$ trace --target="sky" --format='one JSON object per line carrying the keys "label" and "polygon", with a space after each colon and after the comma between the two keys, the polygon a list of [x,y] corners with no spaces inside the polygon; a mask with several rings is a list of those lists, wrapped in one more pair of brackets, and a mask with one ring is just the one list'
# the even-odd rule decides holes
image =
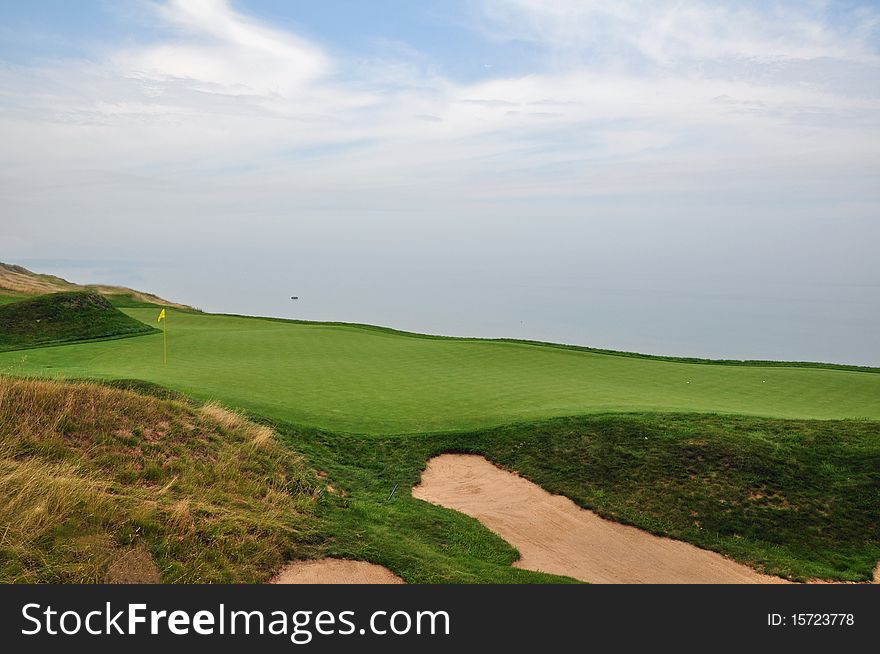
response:
{"label": "sky", "polygon": [[[125,282],[212,310],[372,322],[429,330],[507,336],[522,324],[544,324],[527,334],[613,347],[774,356],[828,357],[880,361],[880,346],[871,335],[880,322],[880,2],[733,2],[605,0],[295,1],[145,0],[82,2],[0,2],[0,258],[83,281]],[[735,348],[696,338],[685,325],[716,329],[707,314],[721,312],[747,334]],[[581,306],[598,301],[597,292],[624,303],[600,327]],[[838,316],[817,333],[791,332],[817,314]],[[685,295],[688,302],[662,313],[655,299]],[[766,319],[779,327],[772,339],[754,326]],[[667,329],[623,326],[641,317]],[[288,299],[295,292],[308,301],[294,308]],[[805,313],[779,308],[805,302]]]}

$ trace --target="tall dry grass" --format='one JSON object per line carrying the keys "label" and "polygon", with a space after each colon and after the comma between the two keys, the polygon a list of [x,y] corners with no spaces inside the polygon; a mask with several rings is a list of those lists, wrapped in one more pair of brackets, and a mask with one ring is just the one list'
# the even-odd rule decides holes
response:
{"label": "tall dry grass", "polygon": [[213,403],[200,408],[180,400],[167,400],[94,384],[12,379],[0,376],[0,582],[100,582],[112,572],[126,568],[118,562],[151,558],[161,579],[170,582],[251,582],[264,580],[286,559],[307,554],[314,535],[313,511],[318,492],[314,474],[297,455],[278,443],[272,430]]}

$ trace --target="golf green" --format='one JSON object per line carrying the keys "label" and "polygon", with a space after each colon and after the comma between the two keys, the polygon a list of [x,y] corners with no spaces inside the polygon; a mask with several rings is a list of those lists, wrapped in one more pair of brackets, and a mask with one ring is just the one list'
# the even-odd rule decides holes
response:
{"label": "golf green", "polygon": [[[0,353],[0,373],[56,377],[129,378],[159,383],[201,399],[212,399],[296,424],[343,432],[382,434],[466,430],[551,417],[614,411],[713,412],[787,418],[880,418],[880,373],[806,367],[720,365],[666,361],[523,343],[425,337],[360,326],[309,324],[168,310],[168,365],[162,365],[162,334]],[[129,308],[123,312],[155,327],[157,309]]]}

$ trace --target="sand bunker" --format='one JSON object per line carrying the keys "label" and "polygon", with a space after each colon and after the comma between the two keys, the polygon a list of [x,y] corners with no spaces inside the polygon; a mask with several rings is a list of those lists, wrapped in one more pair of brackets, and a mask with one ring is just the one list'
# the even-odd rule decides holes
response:
{"label": "sand bunker", "polygon": [[610,521],[578,506],[564,496],[552,495],[530,481],[495,466],[481,456],[444,454],[430,460],[418,486],[411,491],[414,497],[470,515],[516,547],[522,558],[514,563],[515,567],[567,576],[591,583],[787,583],[783,579],[762,574],[713,552],[707,551],[681,541],[655,536],[639,529]]}
{"label": "sand bunker", "polygon": [[318,560],[302,561],[294,561],[285,566],[270,582],[274,584],[404,584],[403,580],[386,568],[382,566],[362,561],[358,561],[328,558]]}

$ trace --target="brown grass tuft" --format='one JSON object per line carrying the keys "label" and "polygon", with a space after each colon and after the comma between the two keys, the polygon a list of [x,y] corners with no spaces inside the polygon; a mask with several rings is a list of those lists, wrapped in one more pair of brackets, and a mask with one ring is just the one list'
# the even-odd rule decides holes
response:
{"label": "brown grass tuft", "polygon": [[271,428],[265,425],[254,425],[250,431],[251,435],[251,442],[255,447],[260,448],[268,447],[275,440],[275,433]]}
{"label": "brown grass tuft", "polygon": [[244,415],[226,408],[215,402],[208,402],[201,407],[199,411],[206,418],[222,428],[227,430],[238,429],[245,423]]}
{"label": "brown grass tuft", "polygon": [[258,448],[264,448],[275,442],[275,432],[271,427],[249,421],[243,414],[226,408],[215,402],[209,402],[200,407],[200,412],[203,417],[226,430],[241,430],[248,434],[251,444]]}

